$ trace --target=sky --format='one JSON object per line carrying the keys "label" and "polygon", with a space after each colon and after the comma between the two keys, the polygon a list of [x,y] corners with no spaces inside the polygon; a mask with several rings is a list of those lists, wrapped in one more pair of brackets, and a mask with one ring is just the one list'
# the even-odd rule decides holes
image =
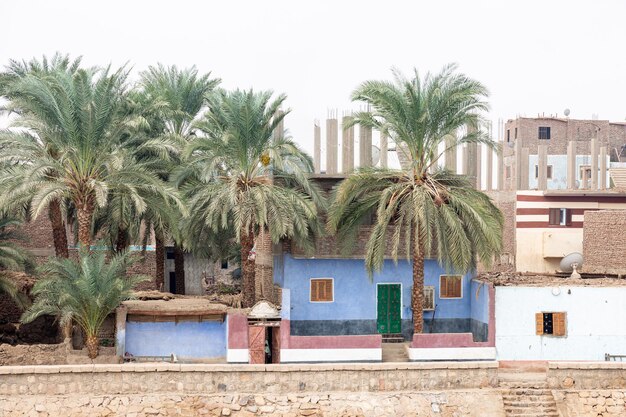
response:
{"label": "sky", "polygon": [[271,0],[257,1],[125,0],[88,1],[82,0],[0,0],[0,19],[3,35],[0,44],[0,65],[6,65],[9,59],[27,59],[58,51],[82,57],[88,65],[131,65],[135,79],[139,71],[159,62],[184,67],[195,65],[199,70],[220,78],[224,88],[251,88],[287,94],[290,112],[285,123],[294,139],[308,151],[313,152],[313,119],[324,119],[329,109],[347,110],[360,108],[348,98],[356,86],[367,79],[390,79],[392,66],[406,73],[416,67],[420,72],[437,71],[447,63],[457,63],[460,70],[484,83],[490,91],[490,120],[509,119],[521,115],[532,117],[540,113],[562,115],[565,108],[571,109],[571,118],[591,118],[593,113],[602,119],[626,121],[626,108],[623,104],[626,91],[626,54],[624,50],[626,5],[624,1],[533,0],[467,1]]}

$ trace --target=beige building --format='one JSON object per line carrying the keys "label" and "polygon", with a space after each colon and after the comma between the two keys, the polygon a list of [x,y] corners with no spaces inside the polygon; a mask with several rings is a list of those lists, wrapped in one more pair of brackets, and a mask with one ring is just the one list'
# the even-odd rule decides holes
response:
{"label": "beige building", "polygon": [[517,272],[553,273],[557,271],[561,260],[570,253],[576,252],[583,253],[583,229],[586,215],[601,210],[626,210],[626,193],[605,191],[599,192],[572,190],[556,191],[517,191],[515,219],[516,268]]}

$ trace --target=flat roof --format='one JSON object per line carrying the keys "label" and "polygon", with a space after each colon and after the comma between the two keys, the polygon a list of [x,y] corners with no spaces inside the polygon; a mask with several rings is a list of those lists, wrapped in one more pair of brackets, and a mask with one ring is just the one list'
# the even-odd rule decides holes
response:
{"label": "flat roof", "polygon": [[583,273],[583,278],[577,279],[557,275],[545,274],[515,273],[517,272],[487,272],[479,274],[478,280],[492,283],[496,286],[542,287],[568,286],[575,287],[617,287],[626,286],[626,279],[604,276],[590,276],[585,278]]}
{"label": "flat roof", "polygon": [[158,300],[127,300],[122,303],[128,310],[128,314],[143,315],[161,315],[165,316],[178,315],[206,315],[225,314],[229,308],[222,304],[215,303],[203,298],[175,298],[167,300],[162,299]]}

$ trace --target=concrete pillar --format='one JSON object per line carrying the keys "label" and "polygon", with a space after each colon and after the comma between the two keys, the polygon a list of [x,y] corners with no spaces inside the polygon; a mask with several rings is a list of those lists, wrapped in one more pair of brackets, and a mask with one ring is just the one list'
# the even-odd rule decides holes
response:
{"label": "concrete pillar", "polygon": [[318,121],[314,121],[314,172],[318,174],[321,172],[321,130]]}
{"label": "concrete pillar", "polygon": [[538,148],[538,190],[547,190],[547,145],[539,145]]}
{"label": "concrete pillar", "polygon": [[492,168],[493,160],[493,151],[490,147],[486,147],[486,190],[490,192],[493,188],[493,166]]}
{"label": "concrete pillar", "polygon": [[515,168],[514,172],[515,178],[515,190],[521,190],[522,188],[522,160],[522,149],[519,141],[515,141]]}
{"label": "concrete pillar", "polygon": [[529,190],[529,148],[522,148],[521,157],[521,165],[520,169],[521,179],[521,190]]}
{"label": "concrete pillar", "polygon": [[598,190],[598,140],[596,136],[591,141],[591,183],[590,185],[592,190]]}
{"label": "concrete pillar", "polygon": [[388,137],[383,133],[381,133],[380,138],[380,167],[385,168],[389,167],[388,166]]}
{"label": "concrete pillar", "polygon": [[482,189],[482,148],[479,144],[475,144],[475,150],[476,154],[475,159],[472,163],[475,168],[475,187],[478,191]]}
{"label": "concrete pillar", "polygon": [[497,190],[505,190],[504,183],[504,169],[505,171],[504,162],[504,157],[503,142],[499,143],[498,161],[497,184]]}
{"label": "concrete pillar", "polygon": [[[465,170],[467,171],[467,175],[472,183],[473,187],[480,190],[480,182],[479,177],[480,173],[479,167],[480,161],[479,148],[477,143],[467,143],[467,158],[465,162],[466,165]],[[467,125],[467,134],[469,135],[475,133],[476,129],[474,127]]]}
{"label": "concrete pillar", "polygon": [[342,172],[346,174],[351,173],[354,169],[354,127],[345,128],[350,117],[344,116],[342,120]]}
{"label": "concrete pillar", "polygon": [[465,176],[469,176],[469,165],[468,156],[469,154],[468,149],[468,145],[467,145],[462,148],[461,162],[460,173]]}
{"label": "concrete pillar", "polygon": [[326,120],[326,144],[327,142],[326,151],[326,174],[338,174],[338,124],[337,117],[333,117]]}
{"label": "concrete pillar", "polygon": [[607,147],[603,145],[600,149],[600,159],[599,163],[600,167],[599,178],[599,186],[600,190],[607,190],[607,181],[606,183],[607,175]]}
{"label": "concrete pillar", "polygon": [[360,126],[359,132],[360,136],[359,141],[360,139],[359,148],[360,148],[359,155],[360,167],[372,167],[372,130],[368,127]]}
{"label": "concrete pillar", "polygon": [[569,141],[567,148],[567,189],[576,189],[576,177],[577,179],[576,170],[576,149],[574,141]]}
{"label": "concrete pillar", "polygon": [[115,345],[116,347],[116,354],[119,359],[122,363],[125,352],[125,335],[127,316],[128,311],[126,306],[122,305],[116,309],[116,331],[115,335],[116,341]]}
{"label": "concrete pillar", "polygon": [[[274,130],[273,135],[274,140],[276,140],[284,138],[284,119],[282,119]],[[282,116],[285,112],[281,110],[278,110],[276,114],[278,116]]]}
{"label": "concrete pillar", "polygon": [[456,174],[457,172],[457,147],[453,145],[456,143],[456,131],[446,136],[444,143],[446,147],[445,156],[445,168],[450,171]]}

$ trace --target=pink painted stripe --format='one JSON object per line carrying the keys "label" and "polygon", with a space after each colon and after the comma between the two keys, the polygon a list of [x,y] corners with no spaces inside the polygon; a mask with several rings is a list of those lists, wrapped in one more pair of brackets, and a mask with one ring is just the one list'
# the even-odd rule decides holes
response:
{"label": "pink painted stripe", "polygon": [[246,315],[239,313],[228,313],[228,349],[248,349],[248,324]]}
{"label": "pink painted stripe", "polygon": [[362,335],[340,336],[291,336],[289,348],[292,349],[339,349],[362,348],[381,348],[382,344],[382,335],[378,334],[379,335]]}

